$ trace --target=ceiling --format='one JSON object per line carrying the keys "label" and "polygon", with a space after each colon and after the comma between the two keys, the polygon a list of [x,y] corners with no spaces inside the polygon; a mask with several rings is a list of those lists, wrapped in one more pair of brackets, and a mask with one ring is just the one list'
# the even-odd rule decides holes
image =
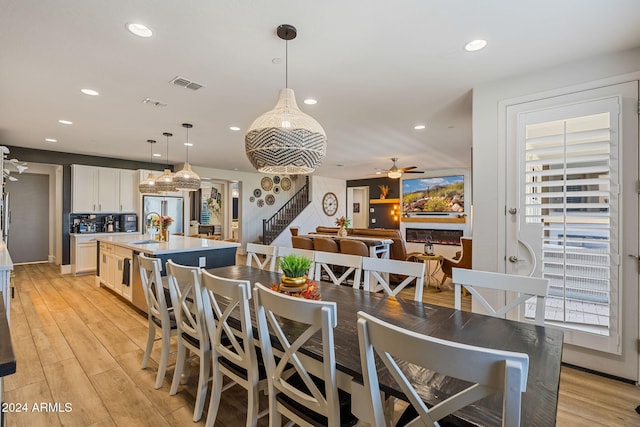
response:
{"label": "ceiling", "polygon": [[[539,0],[531,3],[508,0],[396,0],[269,0],[192,0],[180,2],[165,0],[0,0],[0,144],[128,159],[150,161],[148,138],[158,140],[154,151],[163,155],[155,163],[166,163],[166,131],[174,133],[169,145],[170,164],[185,160],[185,121],[194,125],[189,134],[191,164],[229,170],[254,171],[244,152],[244,132],[256,117],[274,106],[278,91],[285,83],[285,43],[274,34],[278,24],[291,24],[298,28],[298,37],[289,43],[289,86],[295,90],[299,106],[323,125],[328,137],[327,157],[315,174],[346,179],[364,178],[391,165],[390,157],[399,157],[398,167],[415,166],[422,169],[470,167],[472,87],[601,54],[640,46],[640,0]],[[155,32],[152,38],[135,37],[124,28],[130,22],[143,23]],[[206,86],[196,92],[168,83],[178,75]],[[462,49],[467,42],[480,38],[488,40],[486,49],[470,53]],[[148,97],[168,104],[162,108],[141,102]],[[82,87],[98,90],[99,97],[81,94]],[[309,107],[301,101],[312,96],[319,102]],[[426,124],[424,131],[413,130],[415,124]],[[73,125],[58,124],[59,119],[71,120]],[[242,128],[238,133],[229,130],[230,125]]]}

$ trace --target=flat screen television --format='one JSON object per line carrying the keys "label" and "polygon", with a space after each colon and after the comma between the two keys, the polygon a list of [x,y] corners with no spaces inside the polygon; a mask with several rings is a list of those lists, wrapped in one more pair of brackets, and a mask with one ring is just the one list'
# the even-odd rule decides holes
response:
{"label": "flat screen television", "polygon": [[464,175],[455,175],[453,176],[444,176],[410,179],[404,179],[402,182],[402,212],[409,215],[432,214],[464,213]]}

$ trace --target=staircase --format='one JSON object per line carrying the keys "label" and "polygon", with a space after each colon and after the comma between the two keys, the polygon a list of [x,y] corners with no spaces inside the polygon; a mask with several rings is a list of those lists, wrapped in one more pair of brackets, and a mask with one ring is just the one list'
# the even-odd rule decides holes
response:
{"label": "staircase", "polygon": [[305,176],[305,185],[291,197],[271,218],[263,220],[263,224],[262,243],[269,246],[292,222],[310,203],[310,192],[309,177]]}

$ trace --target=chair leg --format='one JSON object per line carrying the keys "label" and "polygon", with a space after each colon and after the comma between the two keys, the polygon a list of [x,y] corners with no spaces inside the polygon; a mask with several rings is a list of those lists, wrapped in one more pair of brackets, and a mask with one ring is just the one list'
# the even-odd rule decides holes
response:
{"label": "chair leg", "polygon": [[148,335],[146,347],[145,352],[143,358],[142,365],[141,369],[146,369],[153,348],[153,344],[155,340],[155,328],[156,330],[155,323],[149,321]]}
{"label": "chair leg", "polygon": [[206,427],[213,427],[216,419],[222,392],[222,387],[223,377],[221,372],[213,365],[212,369],[214,373],[213,378],[212,390],[211,393],[210,400],[206,422]]}
{"label": "chair leg", "polygon": [[161,353],[160,361],[157,374],[155,388],[157,389],[161,388],[163,383],[167,367],[170,348],[170,342],[171,332],[170,328],[166,327],[162,330]]}
{"label": "chair leg", "polygon": [[200,367],[195,406],[194,408],[193,421],[198,422],[202,416],[204,406],[208,388],[209,378],[211,354],[209,350],[204,352],[201,351],[199,355],[199,362]]}
{"label": "chair leg", "polygon": [[269,427],[282,427],[282,415],[278,412],[274,389],[270,387],[269,392]]}
{"label": "chair leg", "polygon": [[249,384],[249,387],[247,391],[248,395],[247,416],[246,427],[256,427],[257,425],[259,406],[259,392],[257,384]]}
{"label": "chair leg", "polygon": [[176,395],[178,388],[181,378],[184,367],[186,356],[186,348],[179,338],[178,343],[177,356],[175,368],[171,386],[170,391],[170,395]]}

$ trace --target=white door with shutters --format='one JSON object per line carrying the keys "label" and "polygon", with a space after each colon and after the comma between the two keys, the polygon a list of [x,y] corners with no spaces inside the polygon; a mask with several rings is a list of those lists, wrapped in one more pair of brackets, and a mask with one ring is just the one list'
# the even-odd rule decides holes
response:
{"label": "white door with shutters", "polygon": [[[639,275],[638,254],[638,82],[631,82],[512,106],[507,108],[507,170],[506,243],[505,272],[515,274],[528,274],[549,279],[550,287],[546,305],[546,325],[563,329],[565,340],[562,361],[629,379],[638,380],[638,293]],[[532,316],[535,303],[532,299],[530,306],[518,315],[522,318]]]}

